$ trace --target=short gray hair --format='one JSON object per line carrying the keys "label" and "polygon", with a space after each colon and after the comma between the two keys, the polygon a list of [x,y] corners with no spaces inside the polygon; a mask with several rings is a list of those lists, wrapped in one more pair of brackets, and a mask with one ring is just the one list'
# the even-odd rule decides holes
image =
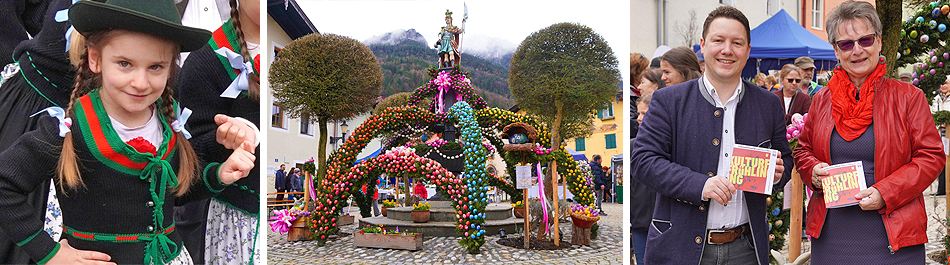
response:
{"label": "short gray hair", "polygon": [[834,45],[838,25],[850,20],[860,19],[865,21],[867,24],[875,29],[875,33],[879,35],[882,33],[882,25],[879,16],[875,7],[869,3],[851,0],[843,3],[838,6],[829,14],[825,23],[828,41]]}

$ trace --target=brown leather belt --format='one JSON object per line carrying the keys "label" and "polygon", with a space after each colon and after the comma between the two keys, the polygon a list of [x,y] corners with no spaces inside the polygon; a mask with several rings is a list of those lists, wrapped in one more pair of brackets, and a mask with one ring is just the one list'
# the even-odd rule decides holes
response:
{"label": "brown leather belt", "polygon": [[707,244],[723,244],[732,242],[738,238],[744,235],[751,233],[751,230],[749,224],[745,224],[743,225],[732,229],[722,230],[707,230]]}

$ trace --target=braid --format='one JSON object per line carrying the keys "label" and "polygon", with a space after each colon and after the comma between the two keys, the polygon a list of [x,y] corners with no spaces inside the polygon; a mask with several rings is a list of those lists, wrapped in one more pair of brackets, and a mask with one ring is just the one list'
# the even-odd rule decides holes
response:
{"label": "braid", "polygon": [[[83,48],[71,49],[70,54],[77,60],[76,64],[78,68],[74,80],[74,89],[72,90],[66,111],[66,116],[72,116],[76,100],[96,87],[99,82],[99,75],[90,70],[88,50],[83,44]],[[84,186],[81,176],[73,143],[72,132],[67,132],[64,137],[61,154],[56,168],[60,190],[65,194],[67,187],[71,189],[77,189]],[[94,33],[89,35],[95,40],[103,38],[105,34]],[[81,37],[74,40],[76,42],[84,43],[85,39]]]}
{"label": "braid", "polygon": [[[250,55],[248,50],[243,31],[241,29],[241,23],[239,17],[239,9],[237,0],[231,0],[229,1],[231,9],[230,14],[232,23],[236,33],[240,47],[240,52],[245,61],[246,62],[253,59]],[[260,76],[252,71],[248,75],[248,81],[249,85],[248,92],[252,99],[259,101],[260,93]]]}
{"label": "braid", "polygon": [[[173,132],[178,140],[176,142],[177,152],[179,159],[179,168],[176,174],[180,184],[175,190],[176,196],[181,196],[187,193],[195,178],[195,173],[198,172],[198,157],[189,141],[179,132]],[[168,122],[178,119],[174,104],[174,90],[175,82],[179,68],[177,64],[179,51],[175,51],[175,61],[172,65],[166,86],[161,96],[161,106],[158,106],[161,113]]]}

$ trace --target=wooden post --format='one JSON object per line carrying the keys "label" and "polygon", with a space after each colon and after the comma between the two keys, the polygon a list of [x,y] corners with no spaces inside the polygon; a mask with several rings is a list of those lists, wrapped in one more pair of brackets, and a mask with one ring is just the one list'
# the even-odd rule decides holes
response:
{"label": "wooden post", "polygon": [[789,247],[789,261],[795,261],[801,253],[801,237],[802,227],[803,205],[803,182],[800,174],[797,170],[797,167],[793,167],[791,178],[791,220],[789,238],[791,239]]}
{"label": "wooden post", "polygon": [[404,173],[404,179],[405,197],[405,201],[404,206],[409,207],[407,206],[411,206],[410,201],[411,194],[409,186],[409,180],[408,171]]}
{"label": "wooden post", "polygon": [[576,245],[590,245],[591,229],[590,227],[584,228],[574,225],[572,225],[572,240],[571,244]]}
{"label": "wooden post", "polygon": [[310,196],[309,192],[310,188],[309,187],[311,184],[311,176],[309,172],[305,172],[305,176],[306,182],[304,186],[304,203],[304,211],[308,211],[309,213],[309,202]]}
{"label": "wooden post", "polygon": [[551,165],[552,165],[551,171],[552,173],[552,188],[554,220],[554,242],[555,246],[559,246],[560,239],[559,228],[559,218],[558,214],[559,212],[558,204],[557,183],[558,175],[557,170],[557,166],[556,161],[552,161]]}
{"label": "wooden post", "polygon": [[525,249],[529,249],[530,243],[530,214],[529,199],[528,201],[529,195],[529,189],[522,189],[523,193],[523,203],[525,208],[524,225],[524,243]]}

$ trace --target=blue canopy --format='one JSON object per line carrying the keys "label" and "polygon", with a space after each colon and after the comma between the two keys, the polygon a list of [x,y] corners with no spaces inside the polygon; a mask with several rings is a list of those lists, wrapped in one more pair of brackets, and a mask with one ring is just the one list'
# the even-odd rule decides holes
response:
{"label": "blue canopy", "polygon": [[572,157],[574,160],[578,161],[582,160],[584,161],[588,161],[588,159],[585,154],[584,154],[568,148],[565,148]]}
{"label": "blue canopy", "polygon": [[[761,72],[768,74],[768,70],[779,70],[784,64],[792,64],[797,57],[808,56],[815,60],[816,72],[831,70],[837,63],[833,46],[829,43],[810,32],[803,27],[796,21],[783,9],[755,28],[751,30],[751,48],[750,57],[745,66],[742,73],[742,78],[750,78]],[[699,46],[694,44],[694,50],[698,50]]]}
{"label": "blue canopy", "polygon": [[363,161],[374,157],[378,155],[380,153],[381,149],[382,148],[378,149],[369,155],[365,157],[359,159],[354,162],[354,165],[358,164]]}

